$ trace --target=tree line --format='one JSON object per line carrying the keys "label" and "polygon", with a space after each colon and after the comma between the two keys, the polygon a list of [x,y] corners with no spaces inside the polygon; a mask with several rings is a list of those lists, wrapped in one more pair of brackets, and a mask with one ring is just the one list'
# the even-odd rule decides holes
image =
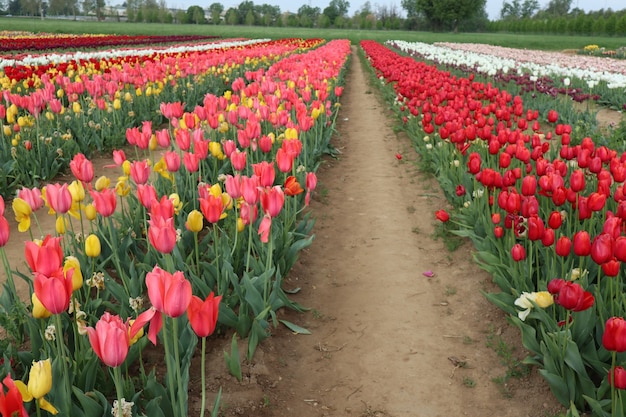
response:
{"label": "tree line", "polygon": [[490,21],[485,8],[487,0],[401,0],[401,9],[394,4],[382,5],[367,1],[351,16],[347,15],[350,5],[349,0],[331,0],[326,7],[304,5],[294,12],[284,12],[277,6],[265,3],[257,4],[250,0],[241,1],[238,6],[227,9],[222,3],[214,2],[205,7],[194,5],[184,10],[174,10],[167,7],[166,0],[126,0],[118,7],[105,6],[105,0],[0,0],[0,14],[35,16],[91,16],[99,20],[110,19],[132,22],[189,24],[234,25],[289,27],[399,30],[536,33],[617,36],[626,36],[626,10],[614,11],[610,9],[588,12],[571,7],[573,0],[551,0],[545,8],[540,8],[538,0],[504,0],[498,20]]}

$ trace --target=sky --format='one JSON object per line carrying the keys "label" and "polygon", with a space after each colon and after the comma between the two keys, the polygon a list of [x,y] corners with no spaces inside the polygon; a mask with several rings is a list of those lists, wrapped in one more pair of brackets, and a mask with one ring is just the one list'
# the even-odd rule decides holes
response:
{"label": "sky", "polygon": [[[280,7],[281,12],[289,11],[295,13],[303,5],[309,5],[312,7],[318,7],[322,10],[330,4],[330,0],[252,0],[254,4],[265,4],[276,5]],[[611,8],[614,10],[620,10],[626,8],[626,0],[572,0],[572,7],[577,7],[585,11],[588,11]],[[199,5],[202,7],[207,7],[214,2],[220,2],[227,9],[231,7],[236,7],[244,0],[166,0],[167,6],[185,9],[192,5]],[[487,0],[486,8],[489,18],[494,20],[498,18],[503,4],[504,0]],[[389,6],[395,4],[398,10],[404,15],[404,12],[401,7],[401,0],[369,0],[372,6],[379,5],[385,5]],[[351,6],[348,13],[351,17],[368,0],[348,0]],[[549,0],[539,0],[540,7],[543,8],[549,3]]]}

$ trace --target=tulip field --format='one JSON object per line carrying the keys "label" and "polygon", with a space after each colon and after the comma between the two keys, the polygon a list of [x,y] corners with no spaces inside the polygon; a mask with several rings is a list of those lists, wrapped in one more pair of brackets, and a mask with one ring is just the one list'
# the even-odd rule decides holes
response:
{"label": "tulip field", "polygon": [[[208,404],[205,375],[206,342],[218,330],[232,334],[232,348],[223,354],[230,374],[242,379],[238,339],[246,340],[246,358],[252,359],[259,344],[279,325],[305,335],[309,330],[278,316],[279,309],[304,310],[282,286],[301,251],[313,243],[314,220],[307,209],[317,185],[316,172],[324,155],[335,153],[331,143],[351,51],[350,40],[300,39],[219,39],[208,37],[37,36],[24,34],[0,58],[0,252],[6,277],[0,297],[0,323],[5,335],[0,341],[0,415],[123,416],[188,416],[191,359],[202,357],[200,416],[219,413],[220,393]],[[559,61],[539,54],[524,56],[514,50],[473,45],[362,41],[360,46],[396,116],[420,156],[421,169],[434,173],[449,203],[432,216],[453,233],[472,239],[476,261],[491,274],[501,292],[485,294],[487,299],[508,313],[530,355],[525,361],[539,369],[555,396],[571,415],[624,416],[626,407],[626,304],[622,263],[626,261],[626,145],[626,122],[598,127],[594,113],[598,106],[626,110],[626,64],[605,58],[570,56]],[[157,345],[163,354],[164,376],[145,366],[144,351]],[[25,240],[23,265],[12,265],[4,250]],[[96,175],[93,157],[112,154],[107,175]],[[54,218],[55,231],[43,231],[39,220],[46,215]],[[7,218],[14,215],[20,237],[12,236]],[[29,299],[19,296],[17,280],[27,283]],[[71,174],[70,181],[58,181],[61,174]]]}
{"label": "tulip field", "polygon": [[[190,360],[197,354],[204,360],[206,339],[220,326],[233,330],[233,351],[226,361],[232,375],[242,379],[236,339],[246,337],[248,359],[274,326],[284,325],[296,332],[308,331],[275,315],[280,308],[303,309],[285,294],[281,281],[296,260],[299,251],[311,244],[313,220],[303,213],[316,187],[316,167],[329,146],[350,49],[350,41],[313,39],[250,40],[238,39],[212,39],[148,48],[22,54],[1,59],[3,98],[0,110],[2,123],[1,250],[6,279],[0,301],[5,337],[2,341],[0,412],[3,416],[53,414],[72,416],[122,415],[187,416]],[[30,237],[23,248],[27,267],[10,265],[3,247],[18,238],[11,236],[4,201],[12,207],[20,232]],[[164,380],[143,365],[142,352],[148,344],[162,345],[167,372]],[[112,150],[111,176],[95,175],[91,156]],[[46,235],[40,228],[39,216],[55,216],[55,232]],[[26,280],[31,291],[28,303],[19,297],[15,280]],[[217,415],[219,407],[208,403],[203,389],[202,409]],[[102,37],[85,37],[77,43],[103,45]],[[57,174],[71,171],[72,181],[56,182]],[[139,375],[128,376],[130,368],[139,370]],[[48,38],[32,41],[41,46]]]}

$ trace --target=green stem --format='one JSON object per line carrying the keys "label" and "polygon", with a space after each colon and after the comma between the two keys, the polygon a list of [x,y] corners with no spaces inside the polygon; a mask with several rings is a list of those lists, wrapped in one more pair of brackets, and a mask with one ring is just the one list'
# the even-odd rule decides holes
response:
{"label": "green stem", "polygon": [[[163,337],[165,353],[167,370],[168,385],[170,394],[170,401],[174,415],[178,414],[176,403],[176,399],[174,387],[174,377],[172,359],[170,353],[170,344],[168,332],[167,333],[168,321],[164,316]],[[182,415],[178,417],[185,417]],[[157,314],[163,314],[162,312]]]}
{"label": "green stem", "polygon": [[71,408],[70,374],[69,373],[67,364],[63,339],[64,333],[60,314],[55,314],[56,339],[57,349],[57,360],[61,361],[63,379],[62,390],[64,391],[62,397],[65,402],[63,405],[65,413],[61,413],[69,417]]}
{"label": "green stem", "polygon": [[612,373],[611,376],[611,417],[615,417],[615,409],[616,405],[615,396],[615,371],[616,355],[616,351],[612,351],[612,363],[610,372]]}
{"label": "green stem", "polygon": [[123,405],[122,401],[123,395],[123,389],[122,378],[120,368],[119,366],[113,368],[116,389],[116,393],[118,402],[118,409],[117,416],[123,416]]}
{"label": "green stem", "polygon": [[[184,395],[183,384],[182,385],[181,365],[178,338],[178,320],[175,318],[170,318],[173,323],[173,334],[172,341],[174,345],[174,349],[176,370],[176,374],[179,398]],[[185,403],[183,400],[179,400],[180,416],[182,417],[187,415],[185,408]]]}
{"label": "green stem", "polygon": [[[268,248],[267,261],[265,271],[269,271],[272,267],[273,259],[273,237],[271,234],[271,226],[270,228],[270,235],[268,244]],[[269,293],[271,283],[271,275],[267,276],[264,285],[264,301],[267,306],[268,301]]]}
{"label": "green stem", "polygon": [[245,271],[249,273],[250,267],[249,269],[250,262],[252,243],[252,223],[248,224],[248,232],[249,230],[248,237],[248,244],[246,262],[246,266]]}
{"label": "green stem", "polygon": [[215,254],[216,276],[217,288],[218,294],[223,294],[223,290],[221,281],[220,276],[221,276],[220,272],[219,251],[219,236],[217,223],[213,224],[214,236],[214,242],[213,242],[215,250]]}
{"label": "green stem", "polygon": [[202,337],[201,360],[201,387],[202,391],[201,410],[200,417],[204,417],[205,410],[206,406],[206,375],[205,364],[206,358],[205,360],[206,346],[206,337]]}

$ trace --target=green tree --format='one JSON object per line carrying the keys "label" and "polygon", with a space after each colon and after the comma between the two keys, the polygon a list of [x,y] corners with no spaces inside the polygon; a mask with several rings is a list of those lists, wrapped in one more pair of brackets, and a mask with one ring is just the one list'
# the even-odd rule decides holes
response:
{"label": "green tree", "polygon": [[551,16],[564,16],[568,14],[573,0],[550,0],[545,10],[546,13]]}
{"label": "green tree", "polygon": [[619,36],[623,36],[626,35],[626,14],[623,14],[619,20],[617,20],[615,28],[615,35]]}
{"label": "green tree", "polygon": [[224,10],[224,6],[220,3],[216,2],[214,3],[213,3],[209,6],[209,10],[211,18],[211,22],[216,25],[220,23],[221,18],[221,14]]}
{"label": "green tree", "polygon": [[538,0],[526,0],[522,3],[521,8],[521,17],[524,18],[531,18],[539,9],[539,4]]}
{"label": "green tree", "polygon": [[238,18],[239,16],[239,22],[242,23],[242,22],[248,24],[247,19],[249,12],[251,12],[256,21],[256,17],[254,11],[255,7],[253,1],[249,0],[247,0],[240,3],[237,8]]}
{"label": "green tree", "polygon": [[233,8],[232,8],[227,11],[226,18],[226,22],[230,25],[235,25],[239,24],[240,20],[239,19],[239,15],[237,10]]}
{"label": "green tree", "polygon": [[206,20],[204,11],[201,7],[197,5],[192,5],[187,10],[187,22],[194,24],[201,24],[206,23]]}
{"label": "green tree", "polygon": [[606,35],[611,36],[615,34],[617,23],[617,18],[615,14],[613,12],[606,20],[605,27],[605,31]]}
{"label": "green tree", "polygon": [[320,7],[312,7],[308,5],[303,5],[298,9],[297,14],[299,21],[300,26],[305,27],[313,27],[318,18],[320,14]]}
{"label": "green tree", "polygon": [[339,17],[344,17],[347,13],[350,6],[349,1],[345,0],[331,0],[328,6],[324,9],[323,14],[328,17],[331,25],[337,26],[335,20]]}
{"label": "green tree", "polygon": [[418,9],[435,30],[450,29],[457,31],[461,21],[468,20],[481,13],[485,13],[486,0],[467,0],[463,1],[453,0],[416,0]]}

